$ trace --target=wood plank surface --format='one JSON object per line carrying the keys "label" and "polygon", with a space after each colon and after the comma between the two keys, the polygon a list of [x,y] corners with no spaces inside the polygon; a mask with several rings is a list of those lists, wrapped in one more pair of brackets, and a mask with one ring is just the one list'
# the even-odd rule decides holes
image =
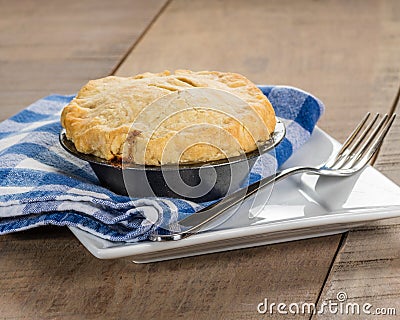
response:
{"label": "wood plank surface", "polygon": [[[319,301],[319,305],[325,301],[334,300],[339,292],[346,292],[348,298],[344,303],[353,303],[362,306],[366,303],[373,305],[370,310],[374,315],[356,314],[326,314],[313,317],[313,319],[362,319],[369,318],[400,319],[400,219],[391,219],[369,224],[349,233],[336,258]],[[387,67],[387,79],[391,78],[392,83],[400,90],[400,63],[398,59],[400,55],[400,2],[394,2],[389,7],[386,2],[377,12],[381,14],[385,13],[386,17],[380,24],[382,29],[386,31],[384,38],[385,46],[379,50],[389,63]],[[382,148],[374,166],[397,184],[400,184],[400,122],[398,117]],[[392,108],[388,105],[388,112],[400,114],[399,91],[392,93]],[[378,316],[378,308],[383,308],[387,315]],[[380,78],[384,79],[384,73],[381,73]],[[378,101],[379,97],[374,100]]]}
{"label": "wood plank surface", "polygon": [[133,44],[140,36],[165,3],[165,0],[136,1],[126,0],[105,1],[87,0],[83,1],[43,0],[36,1],[22,0],[14,1],[0,0],[0,99],[1,121],[43,96],[54,93],[67,94],[74,93],[89,80],[110,74]]}
{"label": "wood plank surface", "polygon": [[[63,231],[45,228],[42,232],[26,232],[1,239],[0,246],[2,254],[0,265],[1,278],[0,309],[2,319],[166,319],[258,319],[256,307],[265,297],[287,300],[312,300],[315,294],[310,289],[310,283],[322,283],[324,279],[324,271],[329,263],[323,253],[330,242],[333,247],[332,238],[325,238],[195,257],[143,265],[135,265],[127,259],[111,260],[99,260],[90,255],[78,242]],[[299,252],[316,259],[300,261]],[[47,230],[49,234],[42,234]]]}
{"label": "wood plank surface", "polygon": [[298,1],[283,0],[269,1],[188,1],[182,0],[173,2],[139,45],[118,70],[118,75],[130,75],[146,71],[156,72],[164,69],[223,70],[238,72],[244,74],[254,82],[260,84],[292,85],[311,92],[323,101],[327,110],[319,125],[341,142],[367,110],[374,111],[387,111],[398,87],[398,73],[399,60],[396,54],[398,29],[396,23],[398,1],[310,1],[306,0]]}
{"label": "wood plank surface", "polygon": [[[398,69],[400,65],[396,53],[398,29],[393,25],[392,8],[396,9],[395,2],[328,2],[323,3],[306,1],[288,2],[271,2],[253,1],[247,4],[231,1],[207,3],[202,2],[174,1],[116,73],[120,75],[129,75],[150,70],[156,72],[166,68],[173,70],[177,68],[231,70],[245,74],[256,83],[285,84],[296,86],[312,92],[324,101],[327,111],[320,125],[341,142],[366,111],[388,112],[399,86]],[[303,242],[304,246],[292,247],[289,264],[297,264],[298,272],[289,274],[288,283],[295,283],[312,269],[308,294],[304,296],[294,288],[286,289],[275,273],[265,272],[256,280],[267,288],[264,295],[274,301],[289,303],[303,301],[316,302],[321,286],[316,279],[321,278],[330,269],[314,268],[314,257],[302,251],[316,245],[325,246],[321,252],[325,268],[334,256],[339,237],[329,237],[313,243]],[[242,306],[242,312],[226,310],[220,311],[227,318],[239,318],[257,319],[253,305]],[[241,283],[232,283],[232,287],[226,290],[226,296],[218,301],[223,303],[231,301],[231,293],[241,287]],[[196,294],[196,286],[190,286],[193,292],[190,298],[194,306],[201,296]],[[239,271],[253,278],[253,270],[239,264],[243,268]],[[278,263],[281,252],[277,251],[276,256],[269,254],[269,258]],[[197,312],[199,318],[207,318],[207,312]],[[157,43],[166,43],[154,52]],[[212,276],[201,280],[212,283]],[[284,319],[286,315],[278,315],[274,317]],[[246,294],[252,296],[251,288]],[[376,50],[367,50],[372,46]],[[276,286],[279,290],[270,290]]]}
{"label": "wood plank surface", "polygon": [[[266,1],[178,1],[171,2],[134,47],[135,36],[103,43],[92,56],[112,56],[113,45],[134,49],[115,74],[130,75],[138,72],[180,68],[225,70],[241,72],[257,83],[286,84],[297,86],[314,93],[325,102],[327,109],[320,126],[341,141],[365,111],[387,111],[399,86],[397,72],[400,61],[396,61],[396,46],[399,29],[395,28],[397,1],[391,1]],[[265,298],[278,302],[316,302],[324,285],[341,239],[340,235],[143,265],[135,265],[127,259],[104,261],[92,257],[65,228],[41,228],[36,230],[0,237],[0,317],[6,319],[159,319],[171,317],[178,319],[261,319],[255,307]],[[14,83],[25,83],[20,91],[20,97],[12,96],[13,108],[22,108],[35,94],[39,97],[51,90],[75,92],[86,79],[107,74],[122,58],[118,56],[96,75],[97,67],[90,67],[96,59],[87,59],[87,74],[70,66],[71,55],[90,56],[84,45],[60,59],[58,71],[70,67],[70,80],[46,80],[46,74],[40,75],[47,86],[25,82],[23,74],[14,78]],[[400,242],[394,231],[389,231],[391,244],[379,253],[390,258],[383,266],[393,273],[391,281],[398,275],[398,254]],[[368,250],[372,240],[364,238],[347,251],[348,260],[375,253]],[[365,269],[348,287],[345,281],[341,282],[346,289],[368,281],[376,281],[377,295],[386,290],[383,278],[372,279]],[[23,31],[30,26],[0,19],[0,25],[21,30],[14,41],[30,41]],[[66,33],[72,38],[80,38],[79,28],[58,26],[58,33]],[[58,52],[57,38],[54,34],[45,41],[48,50]],[[125,23],[132,23],[134,11],[121,6]],[[48,6],[44,11],[56,21],[60,12],[56,6]],[[384,146],[394,151],[391,163],[398,161],[394,144],[397,138],[393,138]],[[108,14],[96,14],[108,19],[116,19],[115,6],[110,5]],[[109,33],[109,39],[118,39],[118,34],[132,31],[115,29]],[[338,287],[326,286],[320,298],[328,297]],[[39,15],[37,7],[28,7],[27,15]],[[28,53],[22,51],[19,55],[21,61],[32,59]],[[374,243],[381,243],[378,229],[374,227]],[[20,9],[9,8],[8,15],[19,16]],[[267,318],[285,319],[290,316],[276,314]],[[91,11],[87,10],[77,21],[84,20]],[[1,116],[6,117],[9,111],[1,108]],[[295,319],[310,319],[305,313]],[[157,3],[153,12],[153,16],[162,4]],[[335,283],[332,272],[328,283]],[[347,241],[340,251],[342,258]],[[335,259],[335,270],[340,270]],[[74,6],[85,6],[79,2]]]}
{"label": "wood plank surface", "polygon": [[[385,319],[399,319],[400,311],[400,219],[398,218],[368,224],[349,233],[335,260],[330,274],[319,301],[319,305],[325,301],[334,300],[339,292],[347,293],[347,299],[343,304],[350,303],[362,306],[366,303],[373,305],[369,311],[374,315],[369,316],[362,313],[358,314],[327,314],[316,316],[315,319],[353,319],[378,318],[377,308],[382,308],[389,314],[381,317]],[[398,118],[380,153],[375,166],[396,183],[400,185],[400,123]],[[400,114],[400,105],[396,111]]]}

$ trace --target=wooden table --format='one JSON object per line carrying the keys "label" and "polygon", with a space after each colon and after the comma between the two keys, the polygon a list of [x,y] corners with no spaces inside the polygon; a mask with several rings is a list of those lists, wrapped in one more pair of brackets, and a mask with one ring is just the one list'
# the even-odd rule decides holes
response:
{"label": "wooden table", "polygon": [[[52,93],[75,93],[87,80],[112,74],[131,75],[144,71],[158,71],[178,68],[227,70],[243,73],[256,83],[292,85],[311,92],[324,101],[327,111],[318,125],[341,142],[367,110],[392,113],[398,108],[400,81],[400,1],[386,1],[238,1],[162,0],[140,1],[123,0],[103,1],[33,1],[0,1],[0,118],[5,119],[39,98]],[[318,303],[336,298],[338,291],[347,292],[348,301],[395,308],[400,315],[400,219],[394,219],[370,224],[363,228],[337,235],[137,266],[127,259],[99,260],[93,257],[66,228],[42,228],[0,237],[0,319],[262,319],[267,318],[286,319],[294,316],[280,314],[260,316],[255,308],[263,299],[290,304],[303,302]],[[400,121],[397,122],[374,165],[394,181],[400,184]],[[319,315],[299,314],[295,319],[365,319],[360,316],[333,315],[326,313]],[[393,315],[384,319],[398,319]]]}

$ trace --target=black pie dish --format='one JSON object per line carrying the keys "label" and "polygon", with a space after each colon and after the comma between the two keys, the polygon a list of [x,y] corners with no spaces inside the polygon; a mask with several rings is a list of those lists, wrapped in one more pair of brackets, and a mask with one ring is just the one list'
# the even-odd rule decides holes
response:
{"label": "black pie dish", "polygon": [[[115,193],[133,198],[154,197],[166,197],[179,198],[199,202],[211,201],[223,197],[239,188],[248,176],[251,169],[260,155],[272,150],[283,140],[286,132],[283,122],[277,117],[276,127],[270,138],[255,150],[244,155],[227,159],[190,164],[154,166],[132,165],[123,165],[115,161],[108,161],[92,155],[82,153],[77,151],[72,141],[68,140],[64,128],[60,133],[59,139],[63,148],[74,156],[88,162],[102,185]],[[195,188],[201,184],[203,191]]]}

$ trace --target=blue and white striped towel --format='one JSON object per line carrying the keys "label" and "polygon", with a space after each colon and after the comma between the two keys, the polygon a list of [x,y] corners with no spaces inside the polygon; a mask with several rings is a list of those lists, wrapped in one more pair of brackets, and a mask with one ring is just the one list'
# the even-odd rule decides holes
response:
{"label": "blue and white striped towel", "polygon": [[[100,185],[89,165],[84,161],[75,158],[63,150],[58,139],[61,126],[59,121],[61,110],[74,96],[51,95],[36,102],[23,111],[0,124],[0,235],[44,225],[74,226],[104,239],[133,242],[144,240],[162,223],[179,219],[192,213],[204,205],[177,199],[152,198],[144,199],[133,199],[115,194]],[[294,88],[283,87],[261,86],[263,93],[268,97],[275,109],[277,116],[286,120],[287,136],[276,149],[276,158],[272,161],[273,165],[278,166],[290,157],[294,151],[302,146],[310,136],[316,123],[323,111],[322,103],[307,93]],[[250,178],[252,182],[272,172],[270,155],[260,158],[253,169]],[[163,217],[162,222],[152,223],[146,217],[158,216]]]}

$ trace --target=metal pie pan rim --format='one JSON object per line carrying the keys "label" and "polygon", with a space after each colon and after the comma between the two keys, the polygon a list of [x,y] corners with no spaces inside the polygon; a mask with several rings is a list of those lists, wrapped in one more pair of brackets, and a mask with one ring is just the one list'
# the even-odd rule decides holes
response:
{"label": "metal pie pan rim", "polygon": [[60,132],[59,139],[61,145],[67,152],[80,159],[97,165],[110,167],[118,169],[130,169],[155,171],[172,170],[190,170],[199,169],[203,167],[215,167],[222,166],[252,159],[274,149],[284,138],[286,134],[286,129],[282,120],[278,117],[276,117],[276,124],[275,129],[271,136],[271,138],[259,145],[258,148],[243,155],[217,160],[213,160],[204,162],[181,164],[169,164],[157,166],[151,165],[147,165],[131,164],[124,166],[120,162],[106,160],[96,156],[89,154],[82,153],[76,150],[73,142],[66,137],[66,131],[64,127]]}

